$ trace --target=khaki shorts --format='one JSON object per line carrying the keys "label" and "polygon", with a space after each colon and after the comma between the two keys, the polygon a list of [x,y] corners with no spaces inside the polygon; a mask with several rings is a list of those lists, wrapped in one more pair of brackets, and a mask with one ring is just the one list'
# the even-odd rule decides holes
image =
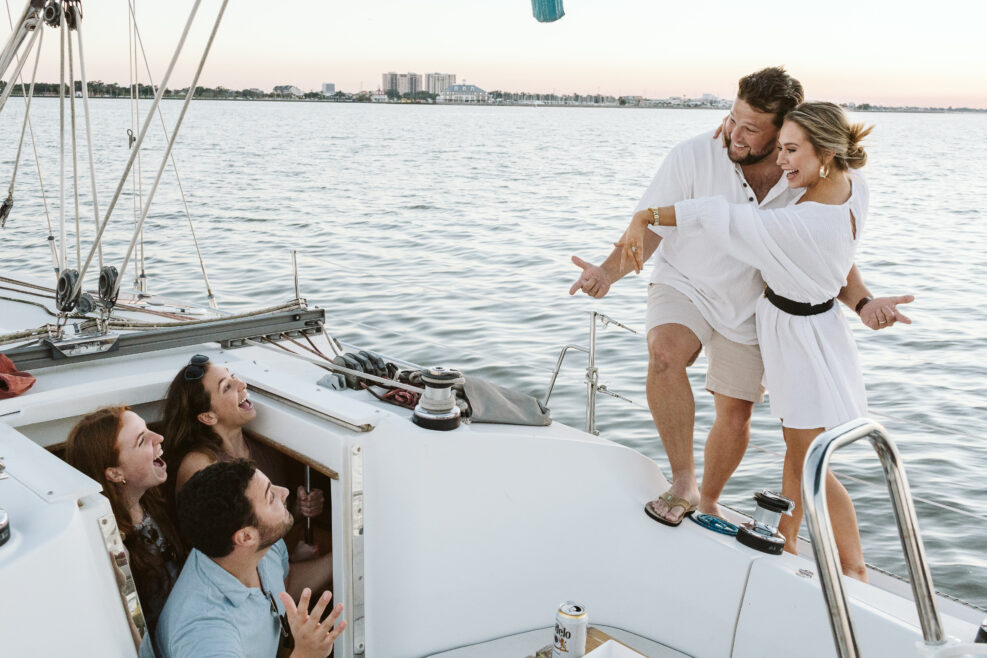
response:
{"label": "khaki shorts", "polygon": [[755,402],[763,401],[765,389],[762,384],[764,370],[759,345],[745,345],[728,339],[714,329],[706,320],[689,297],[672,287],[664,284],[650,283],[648,292],[647,315],[647,332],[657,326],[669,324],[683,325],[694,333],[705,349],[708,363],[705,388],[712,393],[720,394],[733,398]]}

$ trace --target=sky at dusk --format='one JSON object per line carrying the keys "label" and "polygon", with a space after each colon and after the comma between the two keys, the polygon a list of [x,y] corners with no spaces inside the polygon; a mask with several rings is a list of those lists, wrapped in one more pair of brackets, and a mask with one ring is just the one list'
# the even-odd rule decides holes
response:
{"label": "sky at dusk", "polygon": [[[532,17],[530,0],[316,0],[294,3],[271,0],[231,0],[200,84],[238,89],[254,87],[269,91],[274,85],[293,84],[308,92],[329,81],[346,92],[377,89],[383,72],[451,73],[486,90],[649,96],[654,98],[709,93],[732,98],[738,77],[765,66],[781,64],[804,83],[808,99],[899,105],[987,107],[987,54],[978,2],[950,0],[921,4],[872,0],[789,3],[643,0],[564,0],[566,16],[554,24],[538,24]],[[88,79],[126,84],[129,80],[127,0],[84,0],[83,36]],[[194,1],[190,0],[133,0],[155,82],[160,81]],[[189,42],[169,88],[187,87],[220,4],[219,0],[203,0]],[[47,33],[39,81],[58,81],[57,39]],[[5,0],[17,16],[24,6],[23,0]]]}

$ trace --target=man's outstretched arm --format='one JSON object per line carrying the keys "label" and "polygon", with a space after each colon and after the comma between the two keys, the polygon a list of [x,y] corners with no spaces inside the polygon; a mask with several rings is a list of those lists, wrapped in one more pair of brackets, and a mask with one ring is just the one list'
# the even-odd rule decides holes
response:
{"label": "man's outstretched arm", "polygon": [[[620,247],[615,247],[601,265],[597,266],[582,260],[576,256],[572,256],[572,262],[583,270],[580,276],[570,289],[569,294],[573,295],[580,290],[593,297],[600,298],[606,295],[611,285],[633,270],[633,263],[621,268],[621,251]],[[661,237],[652,231],[647,231],[644,241],[644,261],[648,260],[660,244]]]}
{"label": "man's outstretched arm", "polygon": [[911,303],[914,299],[914,295],[889,296],[877,298],[872,297],[855,263],[848,274],[846,287],[842,288],[837,298],[848,307],[852,309],[859,315],[862,323],[874,330],[886,329],[899,321],[910,325],[912,320],[897,309],[898,304]]}

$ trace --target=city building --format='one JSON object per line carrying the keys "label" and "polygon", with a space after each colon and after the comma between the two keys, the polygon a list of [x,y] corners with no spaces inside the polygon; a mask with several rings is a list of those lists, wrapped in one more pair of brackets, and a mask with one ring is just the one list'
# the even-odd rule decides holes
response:
{"label": "city building", "polygon": [[388,91],[397,91],[398,87],[398,74],[394,72],[382,73],[382,79],[381,90],[386,93]]}
{"label": "city building", "polygon": [[274,87],[273,90],[274,94],[282,96],[287,96],[300,97],[304,95],[301,89],[293,85],[280,85]]}
{"label": "city building", "polygon": [[448,87],[452,85],[456,84],[456,74],[428,73],[425,76],[425,83],[424,90],[429,93],[438,94]]}
{"label": "city building", "polygon": [[322,92],[321,92],[323,96],[330,96],[334,94],[336,90],[334,83],[323,83],[322,86]]}
{"label": "city building", "polygon": [[382,74],[382,84],[381,88],[384,92],[393,91],[401,95],[411,93],[415,93],[423,90],[422,81],[422,75],[415,73],[405,73],[401,74],[392,72]]}
{"label": "city building", "polygon": [[438,102],[451,103],[485,103],[488,98],[488,93],[473,84],[453,84],[442,90],[437,99]]}

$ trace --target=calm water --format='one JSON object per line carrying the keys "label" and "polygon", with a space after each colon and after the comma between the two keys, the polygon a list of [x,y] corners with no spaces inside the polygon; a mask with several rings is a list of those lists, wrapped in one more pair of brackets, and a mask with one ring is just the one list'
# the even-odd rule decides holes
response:
{"label": "calm water", "polygon": [[[567,289],[578,273],[569,256],[600,261],[623,229],[634,205],[670,146],[717,124],[721,111],[337,105],[333,104],[202,102],[193,104],[175,152],[211,282],[222,308],[234,310],[292,297],[290,249],[299,249],[303,296],[329,310],[330,324],[342,339],[421,363],[451,366],[539,395],[544,391],[561,344],[587,341],[588,312],[592,307],[638,329],[643,325],[647,275],[625,279],[603,300],[567,296]],[[857,117],[878,127],[870,139],[871,212],[857,262],[876,293],[914,293],[918,299],[907,310],[916,323],[875,333],[850,320],[858,339],[873,417],[889,428],[905,459],[937,587],[987,608],[987,442],[987,322],[982,308],[987,238],[983,205],[987,197],[987,115],[870,114]],[[644,403],[645,345],[642,338],[612,327],[598,333],[600,381],[637,404],[600,397],[597,422],[604,435],[668,464]],[[147,222],[144,243],[151,292],[204,301],[205,294],[174,175],[168,169]],[[838,453],[835,463],[857,504],[867,561],[897,573],[905,570],[877,458],[866,444]],[[50,272],[45,223],[29,141],[15,191],[16,207],[0,240],[1,271]],[[752,448],[723,496],[726,504],[749,511],[756,488],[780,488],[782,441],[778,423],[761,404],[755,412]],[[94,99],[98,183],[104,211],[128,155],[129,102]],[[32,109],[52,222],[57,222],[58,159],[57,100],[40,98]],[[579,426],[583,423],[582,363],[575,354],[562,373],[551,404],[556,420]],[[106,259],[119,267],[135,219],[129,181],[108,229]],[[0,123],[0,160],[7,185],[23,114],[23,99],[11,98]],[[696,460],[702,469],[702,446],[712,420],[711,397],[703,390],[704,360],[690,370],[697,401]],[[88,248],[94,235],[87,166],[80,157],[83,247]],[[145,191],[151,185],[163,144],[159,123],[153,124],[142,169]],[[68,202],[70,262],[75,260],[73,202]],[[177,117],[179,102],[164,102],[165,116]],[[966,515],[936,507],[927,500],[962,509]]]}

